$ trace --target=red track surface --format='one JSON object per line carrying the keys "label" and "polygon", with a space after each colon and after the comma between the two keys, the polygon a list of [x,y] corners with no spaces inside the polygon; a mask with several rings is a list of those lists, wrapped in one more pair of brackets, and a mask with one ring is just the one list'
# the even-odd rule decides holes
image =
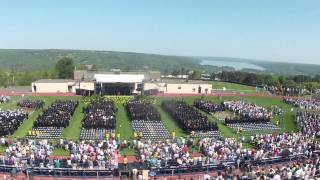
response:
{"label": "red track surface", "polygon": [[1,92],[0,90],[0,95],[11,96],[19,96],[23,95],[28,96],[80,96],[73,93],[36,93],[26,92],[28,93],[22,92],[11,92],[3,91]]}

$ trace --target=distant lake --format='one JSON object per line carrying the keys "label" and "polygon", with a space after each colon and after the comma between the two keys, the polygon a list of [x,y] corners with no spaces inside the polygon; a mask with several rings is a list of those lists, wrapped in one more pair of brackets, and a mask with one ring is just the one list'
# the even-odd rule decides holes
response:
{"label": "distant lake", "polygon": [[264,70],[264,68],[260,66],[255,65],[250,63],[244,62],[225,61],[215,60],[203,60],[199,63],[202,65],[209,65],[221,67],[223,66],[227,66],[235,68],[237,70],[246,69],[244,68],[251,69],[260,70]]}

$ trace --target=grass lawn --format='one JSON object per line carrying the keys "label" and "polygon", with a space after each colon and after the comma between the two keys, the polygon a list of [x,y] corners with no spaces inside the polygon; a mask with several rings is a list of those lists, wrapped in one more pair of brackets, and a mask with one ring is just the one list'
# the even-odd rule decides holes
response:
{"label": "grass lawn", "polygon": [[120,133],[120,137],[121,139],[125,139],[129,140],[132,139],[133,135],[133,129],[131,123],[129,119],[125,108],[122,103],[117,103],[116,105],[118,112],[117,110],[116,117],[117,118],[116,125],[116,132],[117,134]]}
{"label": "grass lawn", "polygon": [[82,122],[84,115],[84,113],[82,113],[82,108],[87,106],[83,103],[85,102],[80,101],[78,106],[74,113],[74,114],[69,124],[69,126],[64,129],[62,133],[62,138],[72,140],[79,140],[80,136],[81,126],[82,128]]}
{"label": "grass lawn", "polygon": [[215,90],[216,90],[220,91],[224,89],[227,91],[231,91],[247,93],[255,93],[256,91],[256,87],[244,85],[234,83],[224,82],[217,81],[213,81],[212,83],[214,91]]}

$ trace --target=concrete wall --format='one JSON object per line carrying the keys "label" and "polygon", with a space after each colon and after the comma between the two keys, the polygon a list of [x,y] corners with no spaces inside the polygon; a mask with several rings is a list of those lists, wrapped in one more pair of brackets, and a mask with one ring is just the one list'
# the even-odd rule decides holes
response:
{"label": "concrete wall", "polygon": [[158,92],[177,94],[198,94],[198,89],[200,85],[201,89],[201,94],[205,94],[207,88],[207,94],[210,94],[212,89],[212,84],[190,84],[184,83],[186,84],[178,83],[145,83],[144,86],[144,90],[157,89],[160,91]]}
{"label": "concrete wall", "polygon": [[80,89],[93,91],[94,89],[94,82],[80,82]]}
{"label": "concrete wall", "polygon": [[[34,84],[36,87],[36,92],[38,93],[67,93],[71,92],[73,93],[75,92],[75,88],[74,83],[65,82],[57,83],[40,83],[34,82],[36,83],[32,83],[31,88],[32,88],[32,92],[35,92],[34,89]],[[70,92],[68,88],[69,84],[71,86],[71,90]]]}

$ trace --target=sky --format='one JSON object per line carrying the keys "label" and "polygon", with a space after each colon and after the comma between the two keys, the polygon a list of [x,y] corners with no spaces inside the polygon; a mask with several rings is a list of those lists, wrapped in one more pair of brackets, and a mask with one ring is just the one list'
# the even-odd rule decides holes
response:
{"label": "sky", "polygon": [[74,49],[119,51],[138,52],[184,56],[202,56],[247,58],[277,61],[320,64],[320,0],[314,0],[133,0],[30,0],[26,1],[16,0],[1,0],[0,5],[0,48],[9,49]]}

